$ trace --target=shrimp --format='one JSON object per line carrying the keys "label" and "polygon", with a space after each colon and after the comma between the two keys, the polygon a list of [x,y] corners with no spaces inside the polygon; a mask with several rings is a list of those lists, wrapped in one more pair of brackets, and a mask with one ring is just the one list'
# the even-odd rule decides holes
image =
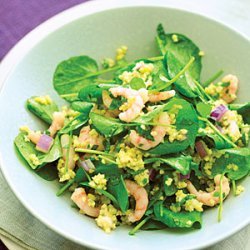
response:
{"label": "shrimp", "polygon": [[220,96],[225,102],[229,103],[233,102],[236,98],[236,94],[238,89],[238,85],[239,81],[238,78],[234,75],[228,74],[230,75],[226,75],[222,80],[222,83],[229,83],[229,86],[225,87],[222,92]]}
{"label": "shrimp", "polygon": [[84,188],[76,188],[72,195],[71,194],[71,199],[80,209],[82,211],[87,215],[91,216],[92,217],[98,217],[100,212],[100,208],[98,207],[90,207],[88,204],[88,198]]}
{"label": "shrimp", "polygon": [[145,89],[141,89],[138,91],[135,90],[122,87],[118,86],[120,87],[115,87],[110,89],[110,91],[114,97],[121,96],[126,97],[124,98],[128,99],[128,106],[131,106],[125,111],[120,113],[119,116],[120,120],[127,122],[131,122],[134,119],[139,116],[141,112],[144,107],[144,104],[148,101],[148,97],[147,90]]}
{"label": "shrimp", "polygon": [[40,132],[36,132],[30,129],[28,131],[28,136],[27,136],[30,141],[35,144],[37,144],[39,142],[41,135],[41,133]]}
{"label": "shrimp", "polygon": [[128,220],[131,222],[139,221],[142,218],[146,211],[148,204],[148,195],[145,189],[137,184],[133,181],[129,180],[125,180],[125,184],[128,191],[134,198],[136,202],[135,209],[133,213],[128,215]]}
{"label": "shrimp", "polygon": [[[196,189],[190,181],[187,181],[187,188],[190,193],[196,196],[196,199],[200,202],[207,206],[213,207],[214,206],[220,202],[220,200],[218,196],[215,196],[215,193],[220,192],[220,183],[221,175],[219,174],[214,177],[215,186],[215,190],[211,192],[199,191],[196,190]],[[229,181],[224,175],[222,178],[222,191],[224,195],[224,199],[228,195],[230,191]]]}
{"label": "shrimp", "polygon": [[63,134],[60,139],[61,141],[62,153],[64,162],[66,162],[66,161],[68,157],[68,164],[67,166],[68,168],[73,170],[75,167],[75,163],[76,161],[74,155],[75,157],[74,147],[73,149],[73,144],[69,145],[70,140],[70,136],[67,134]]}
{"label": "shrimp", "polygon": [[[152,129],[151,134],[155,141],[149,140],[139,135],[135,130],[131,130],[131,132],[129,136],[130,140],[131,143],[138,148],[145,150],[148,150],[156,146],[163,141],[168,129],[168,127],[167,126],[157,125]],[[170,119],[169,115],[165,112],[163,112],[159,117],[157,122],[164,125],[170,125]]]}
{"label": "shrimp", "polygon": [[55,137],[54,136],[58,130],[59,130],[64,126],[65,114],[64,116],[63,112],[54,112],[53,114],[53,118],[52,123],[48,130],[49,130],[51,137]]}
{"label": "shrimp", "polygon": [[175,90],[169,90],[171,91],[167,91],[159,92],[155,94],[149,94],[149,102],[157,102],[161,101],[166,100],[174,96],[175,96]]}
{"label": "shrimp", "polygon": [[94,146],[98,146],[97,149],[99,150],[103,150],[104,148],[103,144],[104,138],[100,135],[94,130],[91,130],[90,126],[85,126],[80,130],[79,141],[79,142],[83,144],[87,147],[90,146],[92,148]]}

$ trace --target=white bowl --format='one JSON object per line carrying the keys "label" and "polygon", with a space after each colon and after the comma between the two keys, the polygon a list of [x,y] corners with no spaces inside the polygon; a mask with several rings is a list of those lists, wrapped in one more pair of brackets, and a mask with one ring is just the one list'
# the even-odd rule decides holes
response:
{"label": "white bowl", "polygon": [[55,196],[58,186],[56,182],[46,182],[30,171],[18,157],[14,149],[13,141],[20,125],[26,124],[33,128],[40,128],[42,124],[24,109],[25,100],[32,95],[49,94],[58,102],[59,98],[52,87],[52,75],[57,64],[65,58],[82,54],[86,54],[98,60],[108,56],[113,56],[115,48],[124,44],[129,47],[129,59],[148,56],[153,56],[157,54],[154,38],[157,24],[162,22],[168,31],[183,33],[195,41],[205,53],[202,79],[206,79],[222,67],[226,72],[238,75],[241,81],[239,97],[239,101],[247,101],[250,89],[248,84],[250,77],[250,57],[246,54],[250,49],[250,44],[248,40],[233,30],[211,19],[186,11],[172,7],[164,7],[164,2],[160,1],[130,1],[96,1],[77,6],[54,17],[37,28],[22,40],[7,56],[3,61],[0,70],[0,83],[4,83],[0,98],[0,112],[1,116],[0,131],[0,138],[1,168],[8,183],[18,198],[31,213],[52,229],[71,240],[90,247],[104,249],[192,249],[206,247],[227,237],[250,223],[250,201],[249,197],[250,183],[248,177],[242,182],[246,190],[240,197],[230,197],[224,202],[223,219],[219,224],[217,220],[217,209],[212,209],[206,212],[203,217],[203,226],[201,230],[194,230],[187,232],[174,230],[152,231],[140,231],[133,237],[128,235],[128,228],[122,226],[110,234],[106,234],[98,228],[93,220],[81,215],[70,206],[71,203],[67,195],[61,198]]}

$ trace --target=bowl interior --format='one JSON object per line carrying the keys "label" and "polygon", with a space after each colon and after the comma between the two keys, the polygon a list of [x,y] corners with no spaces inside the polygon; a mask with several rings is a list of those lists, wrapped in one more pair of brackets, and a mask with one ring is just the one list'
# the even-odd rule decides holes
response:
{"label": "bowl interior", "polygon": [[[193,39],[206,54],[203,61],[203,67],[202,80],[205,80],[222,68],[225,73],[237,74],[241,82],[238,100],[242,102],[248,100],[250,88],[248,84],[250,77],[250,72],[248,68],[250,64],[250,58],[246,53],[250,48],[249,42],[233,31],[222,25],[201,16],[176,9],[155,7],[129,7],[108,10],[86,16],[79,17],[53,32],[33,46],[23,58],[17,58],[17,64],[7,79],[0,98],[0,108],[1,116],[4,121],[0,123],[0,134],[1,140],[0,149],[2,161],[2,169],[6,178],[18,197],[31,212],[48,225],[71,240],[97,248],[114,249],[142,249],[149,249],[153,246],[157,249],[162,249],[167,246],[171,249],[199,248],[219,240],[238,229],[250,221],[249,211],[250,201],[247,196],[250,191],[250,184],[249,179],[242,180],[246,190],[240,197],[231,197],[224,202],[223,221],[217,224],[217,209],[211,209],[204,214],[202,230],[184,231],[169,230],[159,231],[141,231],[134,237],[128,236],[128,228],[120,227],[109,236],[98,228],[93,220],[81,215],[72,207],[68,195],[58,198],[55,194],[59,185],[55,182],[46,182],[30,171],[18,157],[13,145],[13,141],[21,125],[27,125],[34,129],[38,129],[44,126],[39,120],[25,110],[25,100],[32,95],[43,95],[48,94],[56,101],[62,103],[52,86],[52,78],[55,67],[59,62],[72,56],[83,55],[88,55],[99,61],[105,57],[114,57],[116,47],[127,45],[129,49],[128,59],[142,58],[159,55],[154,40],[156,32],[156,27],[160,22],[165,26],[167,31],[182,33]],[[74,15],[73,11],[67,16]]]}

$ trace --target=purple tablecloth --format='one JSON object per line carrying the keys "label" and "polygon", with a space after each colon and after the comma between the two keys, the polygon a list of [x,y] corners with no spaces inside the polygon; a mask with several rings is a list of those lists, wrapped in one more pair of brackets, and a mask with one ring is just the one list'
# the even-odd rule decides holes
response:
{"label": "purple tablecloth", "polygon": [[33,29],[38,25],[46,20],[52,16],[70,7],[80,3],[86,2],[88,0],[1,0],[0,3],[0,61],[6,53],[26,34]]}

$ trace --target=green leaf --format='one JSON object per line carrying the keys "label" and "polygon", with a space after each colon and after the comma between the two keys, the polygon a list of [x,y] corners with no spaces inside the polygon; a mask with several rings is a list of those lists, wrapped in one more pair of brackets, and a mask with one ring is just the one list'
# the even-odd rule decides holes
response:
{"label": "green leaf", "polygon": [[75,111],[82,113],[88,113],[89,111],[93,106],[93,104],[88,102],[76,101],[74,102],[72,102],[70,107]]}
{"label": "green leaf", "polygon": [[[224,153],[221,157],[217,159],[213,165],[212,170],[212,177],[216,176],[217,174],[226,173],[231,180],[238,180],[242,178],[247,175],[250,171],[250,148],[237,148],[235,149],[231,149],[221,150],[222,153]],[[228,164],[232,164],[237,165],[238,169],[228,168]]]}
{"label": "green leaf", "polygon": [[[163,177],[163,182],[164,192],[166,196],[171,196],[175,194],[177,190],[177,187],[175,186],[173,175],[169,170],[168,174],[165,174]],[[171,184],[172,185],[167,185],[165,182],[170,178],[172,178],[173,180]]]}
{"label": "green leaf", "polygon": [[97,72],[98,68],[97,64],[95,60],[87,56],[76,56],[78,57],[73,57],[61,62],[57,67],[54,74],[53,80],[53,84],[55,89],[59,95],[63,96],[66,100],[71,101],[77,100],[77,95],[80,89],[92,83],[95,78],[96,78],[95,73]]}
{"label": "green leaf", "polygon": [[154,205],[154,214],[156,219],[171,228],[193,228],[200,229],[201,227],[202,220],[201,215],[201,213],[196,211],[190,212],[180,212],[176,213],[170,210],[163,206],[162,202],[160,202]]}
{"label": "green leaf", "polygon": [[242,115],[242,117],[245,123],[250,124],[250,102],[242,104],[230,104],[229,107],[231,110],[236,110],[238,114]]}
{"label": "green leaf", "polygon": [[159,162],[164,163],[179,171],[181,174],[185,175],[189,173],[190,171],[190,166],[192,161],[192,157],[190,156],[185,156],[181,155],[177,157],[159,158],[146,158],[144,161],[145,165],[146,164],[158,161],[156,162]]}
{"label": "green leaf", "polygon": [[171,112],[175,107],[175,105],[179,105],[182,107],[179,111],[176,117],[176,129],[178,130],[182,129],[186,129],[188,132],[186,136],[186,139],[182,141],[178,141],[176,140],[171,143],[166,139],[165,141],[154,148],[148,151],[148,152],[152,154],[161,155],[180,152],[184,150],[190,146],[193,147],[198,130],[199,126],[198,121],[198,117],[196,112],[192,105],[186,101],[182,99],[176,98],[172,98],[167,104],[164,110],[167,111]]}
{"label": "green leaf", "polygon": [[143,80],[140,78],[135,77],[135,78],[132,79],[129,84],[132,89],[138,90],[142,88],[146,88],[146,86]]}
{"label": "green leaf", "polygon": [[[158,45],[161,53],[164,55],[168,52],[171,52],[176,59],[182,66],[186,65],[191,58],[191,57],[195,57],[195,61],[189,69],[188,71],[187,71],[192,78],[198,81],[200,80],[200,74],[202,66],[201,59],[199,55],[200,50],[190,39],[183,35],[175,33],[165,33],[165,32],[162,25],[159,25],[157,29],[158,33],[158,35],[156,39]],[[173,35],[176,35],[178,38],[178,42],[174,42],[172,38]]]}
{"label": "green leaf", "polygon": [[82,113],[81,113],[72,120],[67,123],[59,132],[60,134],[64,134],[69,133],[69,132],[79,128],[85,124],[89,119],[89,113],[93,106],[93,104],[89,103],[89,105],[85,105],[85,110],[82,109]]}
{"label": "green leaf", "polygon": [[51,104],[48,104],[46,105],[38,103],[35,99],[38,96],[33,96],[27,100],[26,105],[29,111],[36,115],[38,117],[42,120],[48,124],[51,124],[53,119],[53,113],[57,111],[58,111],[58,107],[52,100]]}
{"label": "green leaf", "polygon": [[125,127],[123,123],[122,123],[117,119],[106,117],[103,116],[95,113],[93,112],[91,112],[89,116],[95,129],[101,134],[106,137],[109,138],[113,136],[117,135],[121,133],[125,130]]}
{"label": "green leaf", "polygon": [[199,102],[196,106],[196,108],[198,112],[201,116],[205,118],[209,117],[210,113],[211,113],[212,107],[210,104],[202,103],[204,102]]}
{"label": "green leaf", "polygon": [[[27,141],[25,141],[26,133],[22,132],[20,132],[14,141],[15,145],[22,156],[32,169],[36,169],[48,163],[53,162],[60,158],[62,154],[61,149],[59,138],[58,136],[54,139],[54,143],[49,152],[48,153],[44,153],[40,152],[35,149],[35,145],[31,142]],[[39,165],[34,165],[32,161],[30,159],[30,155],[33,154],[37,157],[39,161]]]}
{"label": "green leaf", "polygon": [[100,164],[96,166],[95,174],[98,173],[104,174],[106,178],[108,181],[107,188],[108,192],[109,192],[115,197],[122,212],[126,211],[128,207],[128,194],[123,177],[120,170],[116,165],[112,164]]}
{"label": "green leaf", "polygon": [[153,219],[149,219],[141,228],[141,230],[161,230],[166,228],[166,225],[162,223],[159,221],[157,221]]}
{"label": "green leaf", "polygon": [[93,84],[91,85],[87,85],[80,89],[78,96],[80,100],[86,102],[101,103],[102,101],[102,89],[97,85]]}
{"label": "green leaf", "polygon": [[45,164],[47,165],[40,167],[42,168],[37,168],[35,171],[35,173],[45,180],[50,181],[56,180],[58,177],[58,171],[56,165],[57,164]]}

